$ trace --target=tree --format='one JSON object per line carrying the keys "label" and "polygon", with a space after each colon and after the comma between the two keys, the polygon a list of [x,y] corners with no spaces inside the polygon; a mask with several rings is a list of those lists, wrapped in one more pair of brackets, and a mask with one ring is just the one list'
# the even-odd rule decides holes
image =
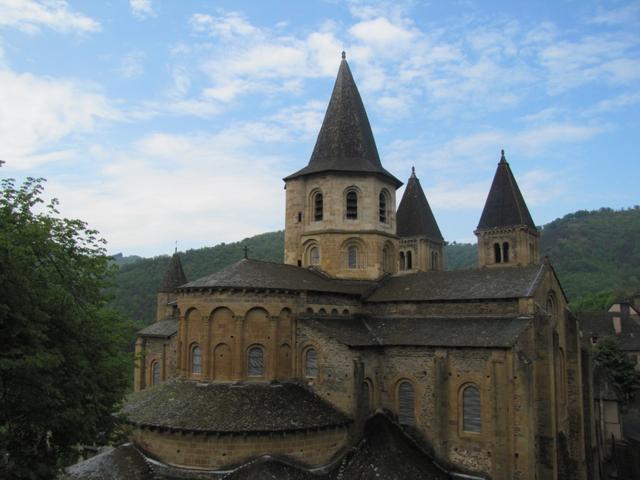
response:
{"label": "tree", "polygon": [[604,367],[610,377],[623,396],[625,400],[632,398],[636,390],[640,389],[640,372],[636,371],[634,361],[620,349],[616,339],[611,337],[606,337],[598,341],[596,348],[595,360],[596,364]]}
{"label": "tree", "polygon": [[113,267],[105,253],[105,241],[83,221],[60,218],[55,199],[46,206],[40,197],[44,180],[30,178],[17,188],[13,179],[2,180],[0,194],[0,479],[52,479],[61,465],[76,459],[75,446],[106,439],[114,427],[113,412],[128,387],[128,372],[131,360],[126,347],[131,332],[126,321],[106,307],[105,292],[109,285]]}

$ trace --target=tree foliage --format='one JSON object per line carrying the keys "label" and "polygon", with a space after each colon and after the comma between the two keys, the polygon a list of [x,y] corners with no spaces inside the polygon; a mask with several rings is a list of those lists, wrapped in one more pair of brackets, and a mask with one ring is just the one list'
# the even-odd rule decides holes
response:
{"label": "tree foliage", "polygon": [[606,370],[608,375],[613,381],[616,387],[622,394],[624,399],[630,399],[640,387],[640,372],[635,369],[635,361],[621,350],[615,338],[611,337],[605,337],[598,341],[596,347],[595,362]]}
{"label": "tree foliage", "polygon": [[127,388],[131,358],[125,346],[132,332],[127,324],[106,306],[105,293],[113,267],[105,253],[104,241],[82,221],[60,218],[55,199],[46,206],[40,197],[43,190],[43,179],[29,179],[19,186],[10,179],[2,181],[0,195],[0,478],[23,479],[53,478],[58,468],[67,461],[75,460],[74,447],[81,443],[92,443],[109,435],[114,425],[112,413]]}

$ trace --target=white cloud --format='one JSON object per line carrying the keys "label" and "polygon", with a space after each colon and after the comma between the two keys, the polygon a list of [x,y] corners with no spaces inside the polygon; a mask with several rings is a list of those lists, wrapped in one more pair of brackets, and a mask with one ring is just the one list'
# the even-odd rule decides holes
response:
{"label": "white cloud", "polygon": [[70,9],[67,1],[63,0],[42,1],[32,0],[0,0],[0,26],[14,27],[29,33],[34,33],[39,31],[42,26],[64,33],[71,32],[92,32],[101,30],[100,23],[95,19]]}
{"label": "white cloud", "polygon": [[617,110],[632,106],[640,103],[640,92],[635,92],[633,93],[626,93],[602,100],[586,111],[585,114],[588,115],[608,112]]}
{"label": "white cloud", "polygon": [[5,159],[12,168],[27,169],[46,162],[70,157],[73,152],[59,144],[61,140],[71,135],[92,130],[97,120],[119,118],[119,114],[104,95],[88,87],[80,85],[73,81],[34,76],[30,74],[19,74],[6,70],[0,72],[0,158]]}
{"label": "white cloud", "polygon": [[220,16],[214,16],[207,14],[197,13],[192,15],[189,21],[193,29],[197,32],[203,32],[209,35],[223,39],[228,40],[238,37],[255,37],[260,35],[260,30],[254,26],[241,14],[237,12],[230,12]]}
{"label": "white cloud", "polygon": [[118,71],[121,76],[125,78],[133,78],[140,77],[144,72],[144,68],[142,63],[146,56],[144,52],[136,50],[126,54],[122,59],[119,70]]}
{"label": "white cloud", "polygon": [[133,15],[138,19],[143,20],[149,17],[154,15],[153,6],[151,0],[130,0],[130,7]]}

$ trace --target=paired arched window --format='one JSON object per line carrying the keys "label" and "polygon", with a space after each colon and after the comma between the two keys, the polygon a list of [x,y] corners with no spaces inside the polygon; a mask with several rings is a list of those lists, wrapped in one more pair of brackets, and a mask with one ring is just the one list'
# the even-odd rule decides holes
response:
{"label": "paired arched window", "polygon": [[358,196],[356,190],[349,190],[346,195],[346,208],[345,213],[346,219],[358,219]]}
{"label": "paired arched window", "polygon": [[309,264],[315,266],[320,264],[320,250],[318,246],[314,245],[309,250]]}
{"label": "paired arched window", "polygon": [[379,195],[379,221],[382,223],[389,223],[389,215],[388,210],[390,202],[389,199],[389,195],[386,190],[382,190]]}
{"label": "paired arched window", "polygon": [[312,348],[306,349],[304,362],[305,368],[305,376],[308,378],[316,378],[318,370],[317,359],[317,351]]}
{"label": "paired arched window", "polygon": [[248,351],[248,355],[247,376],[258,377],[264,376],[264,349],[260,346],[251,346]]}
{"label": "paired arched window", "polygon": [[194,345],[191,350],[191,373],[196,374],[202,374],[202,363],[201,350],[199,346]]}
{"label": "paired arched window", "polygon": [[480,393],[477,387],[471,385],[466,387],[465,387],[462,393],[462,401],[463,431],[466,432],[479,433],[481,430],[481,408]]}
{"label": "paired arched window", "polygon": [[508,263],[510,258],[510,246],[508,242],[503,242],[501,246],[500,243],[494,243],[493,247],[494,251],[494,263]]}
{"label": "paired arched window", "polygon": [[407,380],[402,380],[398,386],[398,420],[401,425],[406,425],[411,426],[415,425],[415,394],[413,384]]}
{"label": "paired arched window", "polygon": [[503,245],[503,255],[502,255],[504,264],[509,262],[509,244],[508,242],[504,242]]}
{"label": "paired arched window", "polygon": [[406,268],[407,270],[411,270],[412,268],[412,253],[411,251],[407,251],[406,254]]}
{"label": "paired arched window", "polygon": [[399,258],[400,260],[400,270],[405,270],[406,268],[406,261],[405,254],[404,252],[400,252]]}
{"label": "paired arched window", "polygon": [[323,221],[323,194],[320,192],[316,192],[313,197],[313,215],[314,221]]}
{"label": "paired arched window", "polygon": [[160,365],[158,361],[154,361],[152,364],[151,369],[151,383],[152,385],[156,385],[160,383],[161,379],[161,374]]}
{"label": "paired arched window", "polygon": [[349,269],[354,269],[358,268],[358,247],[355,245],[350,245],[347,249],[347,265]]}
{"label": "paired arched window", "polygon": [[500,244],[498,243],[494,243],[494,263],[501,263],[502,259]]}

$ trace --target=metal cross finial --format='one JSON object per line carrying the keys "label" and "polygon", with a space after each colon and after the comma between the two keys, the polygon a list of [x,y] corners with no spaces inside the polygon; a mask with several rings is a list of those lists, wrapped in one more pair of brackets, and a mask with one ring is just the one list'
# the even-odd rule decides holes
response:
{"label": "metal cross finial", "polygon": [[174,254],[177,254],[177,247],[178,243],[176,239],[175,243],[175,247]]}
{"label": "metal cross finial", "polygon": [[412,166],[412,176],[415,176],[415,166]]}
{"label": "metal cross finial", "polygon": [[345,60],[346,60],[346,52],[344,51],[342,51],[342,59]]}
{"label": "metal cross finial", "polygon": [[249,250],[248,246],[245,245],[243,248],[244,252],[244,258],[247,259],[248,259],[248,250]]}
{"label": "metal cross finial", "polygon": [[502,162],[506,162],[505,152],[504,149],[501,149],[501,157],[500,161]]}

